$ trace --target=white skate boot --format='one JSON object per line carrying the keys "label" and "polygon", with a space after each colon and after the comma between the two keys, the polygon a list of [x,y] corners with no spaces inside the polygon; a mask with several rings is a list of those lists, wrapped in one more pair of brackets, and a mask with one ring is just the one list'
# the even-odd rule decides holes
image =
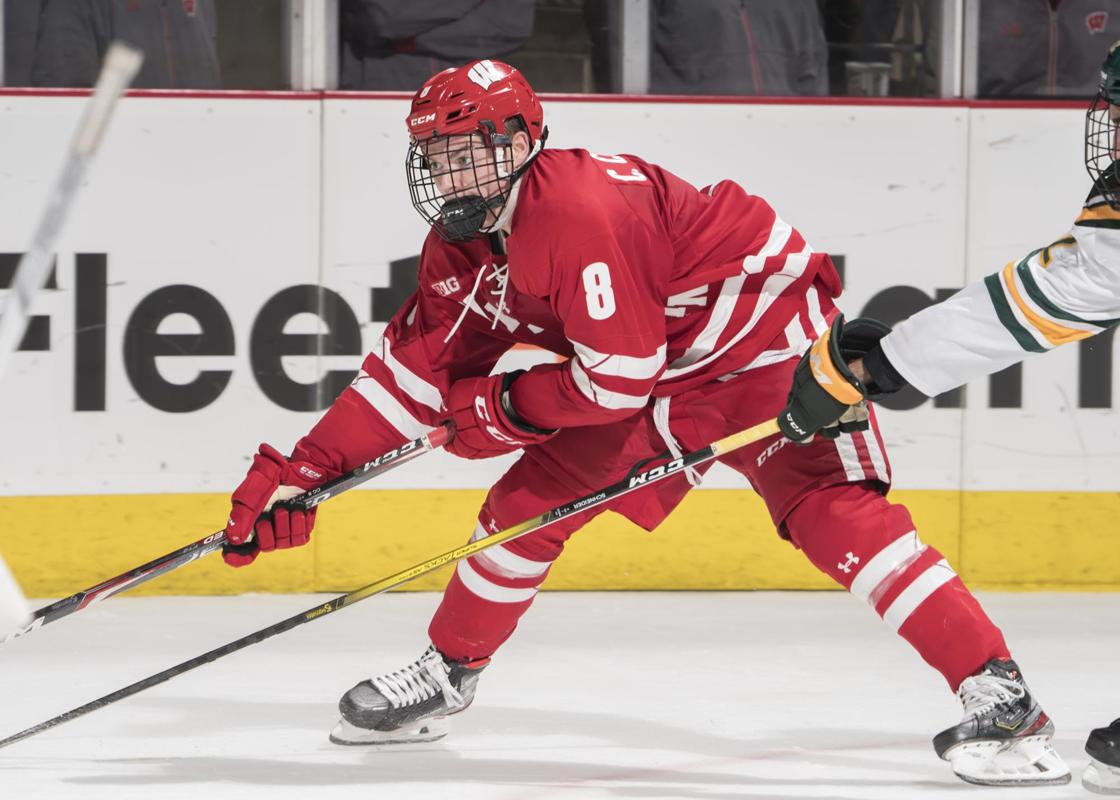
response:
{"label": "white skate boot", "polygon": [[992,659],[980,674],[965,679],[957,692],[966,713],[961,723],[938,734],[933,741],[937,755],[951,763],[954,773],[964,781],[986,785],[1030,785],[1063,784],[1070,781],[1071,771],[1050,744],[1055,727],[1030,693],[1014,661]]}
{"label": "white skate boot", "polygon": [[435,741],[445,736],[449,729],[447,716],[464,711],[473,700],[479,674],[490,659],[461,663],[448,661],[432,644],[418,660],[400,670],[359,683],[348,691],[340,700],[339,707],[342,718],[330,734],[330,742],[343,745],[389,744]]}
{"label": "white skate boot", "polygon": [[1085,748],[1091,759],[1082,776],[1082,784],[1087,790],[1102,794],[1120,794],[1120,719],[1116,719],[1106,728],[1094,729],[1089,735]]}

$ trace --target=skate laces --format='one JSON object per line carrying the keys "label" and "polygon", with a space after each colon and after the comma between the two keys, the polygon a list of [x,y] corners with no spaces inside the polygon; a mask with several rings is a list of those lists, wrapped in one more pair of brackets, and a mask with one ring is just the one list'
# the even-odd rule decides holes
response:
{"label": "skate laces", "polygon": [[432,645],[417,661],[402,669],[382,676],[371,679],[371,683],[387,698],[393,707],[397,708],[407,705],[414,705],[434,697],[437,693],[441,693],[449,708],[455,708],[464,704],[463,697],[450,682],[450,670],[441,653]]}
{"label": "skate laces", "polygon": [[980,716],[995,708],[999,704],[1010,703],[1024,697],[1026,693],[1025,685],[1017,681],[988,674],[967,677],[961,684],[958,690],[958,696],[963,704],[966,715]]}

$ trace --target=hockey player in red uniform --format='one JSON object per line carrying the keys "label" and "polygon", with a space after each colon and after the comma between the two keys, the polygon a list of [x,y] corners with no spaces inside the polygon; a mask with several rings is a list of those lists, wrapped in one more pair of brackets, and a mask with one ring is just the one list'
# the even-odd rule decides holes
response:
{"label": "hockey player in red uniform", "polygon": [[[233,499],[225,558],[235,566],[250,562],[260,550],[304,544],[310,533],[314,514],[270,508],[274,501],[315,485],[450,419],[457,430],[447,449],[467,459],[523,451],[520,458],[488,492],[473,535],[480,538],[622,478],[636,462],[679,454],[778,415],[800,355],[830,329],[841,284],[828,255],[816,251],[764,201],[729,180],[701,189],[636,156],[543,149],[547,135],[540,102],[520,73],[505,64],[484,60],[434,75],[415,95],[408,118],[407,174],[413,205],[432,226],[421,255],[418,290],[398,311],[356,378],[287,458],[264,444]],[[1011,657],[1002,636],[940,553],[921,542],[907,509],[886,500],[891,473],[872,411],[865,420],[799,447],[774,438],[726,455],[722,460],[745,477],[765,501],[777,530],[824,572],[865,601],[956,689],[967,678]],[[526,612],[568,537],[603,509],[594,508],[459,562],[428,630],[432,645],[414,664],[355,685],[340,700],[342,719],[330,737],[339,744],[427,741],[445,735],[448,717],[471,704],[481,672]],[[648,530],[658,526],[700,477],[704,468],[645,487],[606,506]],[[1065,782],[1069,772],[1050,748],[1048,719],[1035,705],[1031,726],[1039,746],[1024,782]],[[532,343],[566,358],[524,371],[490,375],[499,357],[515,343]]]}
{"label": "hockey player in red uniform", "polygon": [[[1026,356],[1091,337],[1120,323],[1120,41],[1112,45],[1102,65],[1098,90],[1085,116],[1085,164],[1093,184],[1071,229],[1063,237],[963,289],[945,301],[915,314],[877,341],[864,341],[859,351],[814,349],[821,369],[815,373],[808,360],[798,369],[789,404],[779,419],[789,438],[802,439],[843,414],[850,417],[860,412],[849,404],[868,394],[889,394],[910,384],[930,397],[1023,360]],[[988,740],[1002,738],[1012,745],[1020,727],[1008,724],[1008,713],[1028,720],[1032,698],[1014,664],[996,662],[984,671],[989,674],[967,679],[959,690],[966,709],[965,722],[934,740],[940,755],[967,770],[978,764],[969,748],[993,751]],[[1091,732],[1085,747],[1092,759],[1081,779],[1091,791],[1120,794],[1120,723],[1120,719]],[[846,389],[843,398],[831,391],[835,386]],[[827,381],[817,382],[813,374],[827,374]],[[1002,686],[1006,696],[1000,701],[995,694]]]}

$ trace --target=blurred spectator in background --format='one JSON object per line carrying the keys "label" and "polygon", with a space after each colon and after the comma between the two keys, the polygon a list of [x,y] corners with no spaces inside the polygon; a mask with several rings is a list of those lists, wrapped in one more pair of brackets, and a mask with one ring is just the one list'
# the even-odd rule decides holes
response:
{"label": "blurred spectator in background", "polygon": [[937,54],[935,39],[939,14],[942,8],[941,0],[832,0],[824,4],[825,28],[830,47],[830,74],[833,94],[862,95],[922,96],[936,93],[938,88],[932,65]]}
{"label": "blurred spectator in background", "polygon": [[[815,0],[651,0],[650,93],[659,94],[763,95],[778,96],[819,95],[828,94],[828,55],[821,15]],[[593,45],[593,65],[598,91],[620,91],[618,68],[618,39],[620,23],[617,5],[609,0],[587,0],[583,10]]]}
{"label": "blurred spectator in background", "polygon": [[40,12],[41,0],[3,0],[3,25],[4,85],[29,87],[31,80],[31,69]]}
{"label": "blurred spectator in background", "polygon": [[276,0],[216,0],[218,56],[223,87],[229,89],[246,90],[255,89],[274,90],[292,88],[287,60],[288,47],[286,27],[290,4]]}
{"label": "blurred spectator in background", "polygon": [[95,82],[103,55],[112,40],[119,39],[142,49],[145,55],[143,66],[132,84],[132,88],[179,88],[212,89],[222,88],[217,54],[214,0],[43,0],[31,77],[33,85],[53,87],[90,87]]}
{"label": "blurred spectator in background", "polygon": [[533,28],[534,0],[443,0],[437,3],[414,0],[340,0],[340,32],[341,42],[340,89],[413,90],[439,71],[474,59],[500,57],[517,49],[530,37]]}
{"label": "blurred spectator in background", "polygon": [[983,96],[1067,96],[1087,97],[1096,91],[1100,70],[1100,53],[1106,51],[1110,43],[1120,39],[1120,4],[1115,0],[983,0],[980,11],[978,95]]}
{"label": "blurred spectator in background", "polygon": [[703,94],[793,96],[827,94],[827,49],[817,0],[653,0],[652,43],[650,58],[650,92],[661,94]]}

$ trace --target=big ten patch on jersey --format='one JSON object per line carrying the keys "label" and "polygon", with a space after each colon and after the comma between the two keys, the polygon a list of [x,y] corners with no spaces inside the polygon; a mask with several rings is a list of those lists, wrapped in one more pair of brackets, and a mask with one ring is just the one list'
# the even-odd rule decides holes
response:
{"label": "big ten patch on jersey", "polygon": [[634,185],[651,185],[649,178],[639,169],[623,156],[615,155],[603,155],[589,152],[588,155],[593,159],[603,165],[603,171],[610,180],[618,183]]}
{"label": "big ten patch on jersey", "polygon": [[446,297],[452,295],[461,290],[462,287],[457,276],[452,276],[445,279],[432,283],[431,288],[436,294],[442,297]]}

